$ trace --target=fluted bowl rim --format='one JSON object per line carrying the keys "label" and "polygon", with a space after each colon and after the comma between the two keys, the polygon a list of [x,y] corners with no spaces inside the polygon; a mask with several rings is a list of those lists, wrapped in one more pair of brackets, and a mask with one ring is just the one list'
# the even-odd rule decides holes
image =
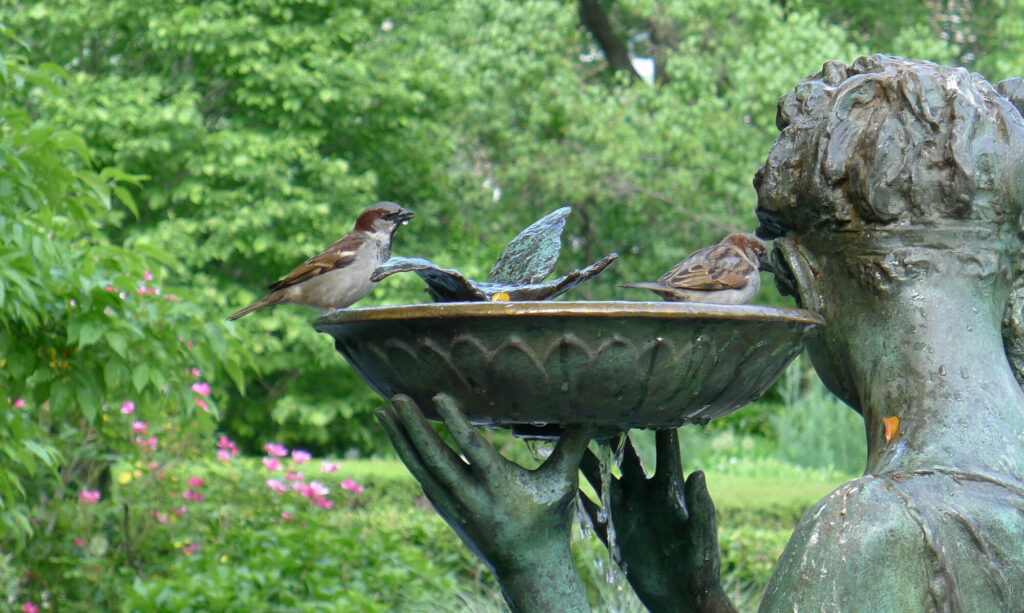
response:
{"label": "fluted bowl rim", "polygon": [[377,321],[474,317],[479,318],[537,316],[564,317],[624,317],[698,319],[718,319],[772,321],[824,327],[826,321],[819,314],[805,309],[776,307],[757,305],[729,305],[683,302],[595,301],[540,301],[482,302],[455,302],[347,308],[325,312],[316,318],[314,325],[318,330],[321,325]]}

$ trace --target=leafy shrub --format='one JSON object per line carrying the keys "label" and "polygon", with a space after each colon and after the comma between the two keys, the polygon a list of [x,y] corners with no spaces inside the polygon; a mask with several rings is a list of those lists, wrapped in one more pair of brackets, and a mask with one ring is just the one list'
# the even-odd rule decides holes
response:
{"label": "leafy shrub", "polygon": [[779,457],[799,466],[818,468],[834,467],[845,474],[861,474],[866,464],[866,447],[863,418],[830,393],[811,370],[801,367],[802,357],[796,362],[783,376],[780,387],[785,404],[771,416]]}

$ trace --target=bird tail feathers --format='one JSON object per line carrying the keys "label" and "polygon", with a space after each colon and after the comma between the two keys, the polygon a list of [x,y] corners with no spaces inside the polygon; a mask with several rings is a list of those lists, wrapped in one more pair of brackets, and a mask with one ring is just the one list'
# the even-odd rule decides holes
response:
{"label": "bird tail feathers", "polygon": [[662,291],[666,290],[665,286],[655,282],[636,282],[632,283],[620,284],[619,287],[633,289],[645,289],[655,291],[662,290]]}
{"label": "bird tail feathers", "polygon": [[227,317],[227,321],[234,321],[252,312],[268,306],[274,305],[280,303],[280,295],[272,293],[249,305]]}

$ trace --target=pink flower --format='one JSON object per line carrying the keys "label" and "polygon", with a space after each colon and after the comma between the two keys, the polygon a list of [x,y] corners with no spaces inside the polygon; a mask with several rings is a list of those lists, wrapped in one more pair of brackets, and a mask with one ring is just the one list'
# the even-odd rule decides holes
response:
{"label": "pink flower", "polygon": [[277,458],[267,457],[263,457],[262,461],[264,465],[268,470],[275,471],[280,470],[281,466],[279,461]]}
{"label": "pink flower", "polygon": [[156,519],[158,523],[168,523],[170,520],[169,515],[165,512],[155,510],[151,510],[151,515]]}
{"label": "pink flower", "polygon": [[145,281],[149,281],[153,280],[153,276],[149,270],[144,271],[144,277],[143,277]]}
{"label": "pink flower", "polygon": [[283,445],[278,444],[274,443],[268,443],[264,445],[265,451],[270,455],[280,457],[286,456],[288,452],[287,448]]}
{"label": "pink flower", "polygon": [[301,492],[304,497],[322,497],[329,494],[329,489],[321,483],[317,481],[311,481]]}
{"label": "pink flower", "polygon": [[235,443],[233,442],[225,436],[222,435],[217,442],[218,447],[225,450],[230,451],[231,455],[238,455],[239,453]]}
{"label": "pink flower", "polygon": [[174,294],[166,294],[165,296],[164,294],[164,299],[170,301],[176,301],[180,300],[180,297]]}
{"label": "pink flower", "polygon": [[175,515],[181,516],[185,515],[187,512],[187,506],[182,506],[172,510]]}
{"label": "pink flower", "polygon": [[142,284],[137,291],[138,295],[142,296],[146,294],[147,292],[147,288],[145,284]]}
{"label": "pink flower", "polygon": [[194,382],[191,386],[192,391],[202,396],[209,396],[211,391],[210,385],[206,382]]}
{"label": "pink flower", "polygon": [[293,517],[290,513],[284,512],[281,513],[281,518],[284,520],[289,520]]}
{"label": "pink flower", "polygon": [[206,402],[201,398],[198,397],[194,399],[196,403],[204,412],[208,412],[208,406]]}
{"label": "pink flower", "polygon": [[142,421],[133,421],[131,424],[131,428],[134,433],[139,434],[143,434],[147,431],[147,426],[146,422]]}
{"label": "pink flower", "polygon": [[326,509],[331,509],[333,505],[332,501],[326,498],[317,498],[312,501],[316,505]]}
{"label": "pink flower", "polygon": [[135,409],[135,403],[132,401],[127,401],[122,404],[120,411],[123,414],[130,414],[134,413]]}
{"label": "pink flower", "polygon": [[151,437],[147,439],[143,439],[140,437],[136,437],[135,441],[140,448],[147,448],[154,452],[157,449],[158,441],[156,437]]}
{"label": "pink flower", "polygon": [[109,292],[117,292],[117,289],[115,288],[111,285],[107,285],[104,289]]}
{"label": "pink flower", "polygon": [[205,481],[198,477],[192,476],[188,481],[188,485],[193,488],[197,488],[201,487],[205,485]]}
{"label": "pink flower", "polygon": [[189,339],[186,343],[186,347],[189,351],[193,347],[194,341],[191,339]]}
{"label": "pink flower", "polygon": [[201,502],[205,499],[201,493],[188,489],[190,490],[186,490],[182,493],[182,497],[187,500],[194,502]]}
{"label": "pink flower", "polygon": [[80,494],[80,501],[85,504],[89,505],[96,504],[102,496],[98,490],[91,490],[85,489]]}
{"label": "pink flower", "polygon": [[268,479],[266,482],[267,487],[275,491],[283,492],[287,491],[287,487],[280,481],[275,479]]}
{"label": "pink flower", "polygon": [[182,547],[182,552],[187,555],[191,555],[196,552],[199,548],[199,544],[189,544]]}
{"label": "pink flower", "polygon": [[363,492],[365,488],[350,478],[346,478],[345,480],[340,483],[341,488],[358,494]]}
{"label": "pink flower", "polygon": [[27,602],[22,605],[21,609],[22,613],[38,613],[40,609],[31,602]]}
{"label": "pink flower", "polygon": [[227,449],[218,449],[217,453],[217,457],[219,461],[223,462],[227,462],[232,460],[231,453]]}
{"label": "pink flower", "polygon": [[77,303],[75,299],[70,299],[69,304],[72,307],[76,307],[77,305]]}
{"label": "pink flower", "polygon": [[323,461],[321,465],[321,473],[330,473],[334,472],[338,469],[338,465],[336,463]]}
{"label": "pink flower", "polygon": [[82,547],[85,545],[84,540],[80,537],[76,537],[75,536],[74,541],[75,546]]}
{"label": "pink flower", "polygon": [[197,378],[201,376],[201,372],[198,368],[192,367],[191,372],[192,376]]}
{"label": "pink flower", "polygon": [[150,461],[149,463],[148,461],[147,468],[150,470],[154,470],[158,468],[160,466],[158,462],[154,461]]}
{"label": "pink flower", "polygon": [[301,464],[309,461],[313,457],[308,452],[301,450],[293,450],[291,455],[293,460],[297,463]]}
{"label": "pink flower", "polygon": [[13,405],[12,405],[14,409],[20,409],[25,406],[25,402],[23,398],[18,398],[18,399],[14,401]]}
{"label": "pink flower", "polygon": [[285,476],[286,480],[293,481],[300,481],[304,480],[304,474],[298,473],[292,471],[288,471]]}

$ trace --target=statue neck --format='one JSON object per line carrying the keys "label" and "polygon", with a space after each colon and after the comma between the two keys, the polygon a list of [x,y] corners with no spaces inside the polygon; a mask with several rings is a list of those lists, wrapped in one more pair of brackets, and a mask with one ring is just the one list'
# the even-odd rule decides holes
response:
{"label": "statue neck", "polygon": [[[937,466],[955,467],[959,470],[1008,474],[1024,478],[1024,394],[1015,379],[1004,353],[1001,331],[1003,303],[989,282],[928,274],[927,279],[906,282],[902,286],[866,299],[874,308],[865,308],[864,292],[851,299],[852,308],[837,308],[847,345],[845,349],[846,365],[857,384],[856,393],[865,421],[868,450],[867,473],[905,472]],[[883,418],[899,418],[898,432],[887,442]]]}

